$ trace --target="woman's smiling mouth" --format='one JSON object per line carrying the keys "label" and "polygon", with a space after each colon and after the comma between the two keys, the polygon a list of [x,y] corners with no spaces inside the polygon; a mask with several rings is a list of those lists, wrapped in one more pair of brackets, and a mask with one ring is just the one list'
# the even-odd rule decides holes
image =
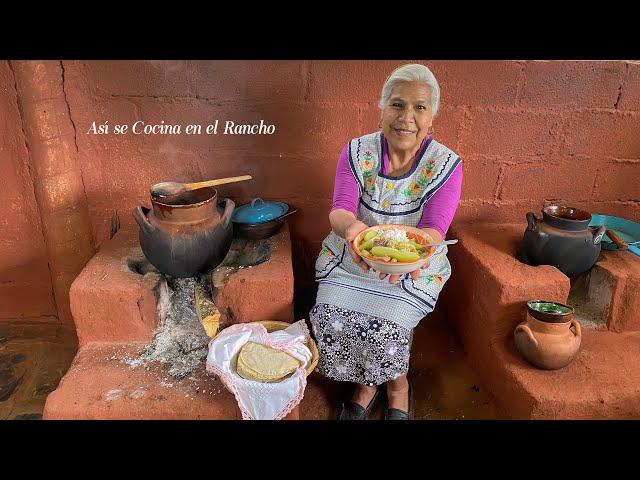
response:
{"label": "woman's smiling mouth", "polygon": [[397,135],[404,137],[414,135],[418,132],[414,131],[403,129],[394,128],[394,132],[395,131]]}

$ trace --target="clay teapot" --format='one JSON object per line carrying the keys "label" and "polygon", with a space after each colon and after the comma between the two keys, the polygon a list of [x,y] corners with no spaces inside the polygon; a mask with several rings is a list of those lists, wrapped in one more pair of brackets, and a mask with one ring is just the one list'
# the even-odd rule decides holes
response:
{"label": "clay teapot", "polygon": [[216,189],[209,187],[194,190],[188,191],[167,198],[151,196],[152,210],[141,206],[135,207],[132,213],[140,228],[139,239],[142,250],[149,261],[161,272],[169,276],[181,278],[195,276],[199,273],[214,269],[223,261],[229,250],[232,241],[233,227],[230,221],[236,204],[227,198],[218,203]]}
{"label": "clay teapot", "polygon": [[579,322],[573,319],[574,310],[572,307],[555,302],[535,300],[527,303],[527,315],[526,320],[518,325],[514,332],[514,341],[517,349],[528,362],[542,369],[552,370],[565,367],[573,360],[579,349],[581,341],[581,328]]}
{"label": "clay teapot", "polygon": [[536,218],[532,211],[526,214],[528,225],[524,233],[524,248],[527,262],[533,265],[553,265],[568,276],[579,275],[590,269],[597,262],[601,249],[601,240],[607,229],[603,226],[594,231],[588,227],[591,217],[590,213],[570,207],[551,205],[542,209],[542,220]]}

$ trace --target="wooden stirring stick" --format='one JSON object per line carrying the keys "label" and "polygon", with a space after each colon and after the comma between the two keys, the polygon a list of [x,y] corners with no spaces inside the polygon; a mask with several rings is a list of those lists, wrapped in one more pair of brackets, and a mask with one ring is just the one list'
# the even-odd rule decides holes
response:
{"label": "wooden stirring stick", "polygon": [[624,250],[628,248],[628,244],[612,230],[608,229],[606,231],[606,235],[614,242],[619,249]]}
{"label": "wooden stirring stick", "polygon": [[229,177],[218,179],[192,183],[164,182],[156,184],[151,188],[151,195],[154,197],[165,197],[205,187],[214,186],[230,183],[238,182],[252,179],[252,176],[248,175],[242,175],[244,176]]}

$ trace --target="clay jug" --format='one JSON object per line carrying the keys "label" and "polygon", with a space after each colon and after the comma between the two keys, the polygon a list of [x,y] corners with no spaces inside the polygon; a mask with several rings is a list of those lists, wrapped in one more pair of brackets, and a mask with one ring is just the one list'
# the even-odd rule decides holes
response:
{"label": "clay jug", "polygon": [[215,268],[222,262],[229,250],[232,241],[233,227],[230,221],[236,204],[227,198],[218,204],[216,189],[209,187],[189,191],[170,197],[151,197],[152,210],[141,206],[135,207],[132,213],[140,228],[139,239],[142,250],[149,261],[161,272],[167,275],[180,278],[191,277]]}
{"label": "clay jug", "polygon": [[526,254],[527,262],[533,265],[553,265],[568,276],[578,275],[587,271],[597,262],[601,249],[601,240],[606,230],[604,226],[599,227],[595,232],[588,227],[591,217],[590,213],[570,207],[555,205],[549,205],[542,210],[542,219],[536,218],[532,211],[526,214],[528,225],[524,233],[524,250]]}
{"label": "clay jug", "polygon": [[518,325],[514,332],[514,339],[517,350],[530,363],[542,369],[552,370],[565,367],[573,360],[579,349],[581,341],[581,328],[579,322],[573,319],[574,308],[556,302],[540,301],[529,301],[527,305],[527,315],[526,320]]}

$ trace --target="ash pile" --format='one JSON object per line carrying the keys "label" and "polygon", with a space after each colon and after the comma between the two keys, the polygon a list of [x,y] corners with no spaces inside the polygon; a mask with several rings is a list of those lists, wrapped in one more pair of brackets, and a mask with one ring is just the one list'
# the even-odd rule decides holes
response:
{"label": "ash pile", "polygon": [[195,371],[205,361],[208,351],[208,344],[210,340],[200,322],[195,308],[194,295],[195,286],[199,283],[199,279],[195,278],[172,279],[167,277],[166,290],[161,296],[162,309],[160,308],[161,325],[155,334],[152,341],[138,358],[126,361],[132,367],[139,367],[151,362],[158,362],[169,366],[168,374],[177,379],[181,379]]}

